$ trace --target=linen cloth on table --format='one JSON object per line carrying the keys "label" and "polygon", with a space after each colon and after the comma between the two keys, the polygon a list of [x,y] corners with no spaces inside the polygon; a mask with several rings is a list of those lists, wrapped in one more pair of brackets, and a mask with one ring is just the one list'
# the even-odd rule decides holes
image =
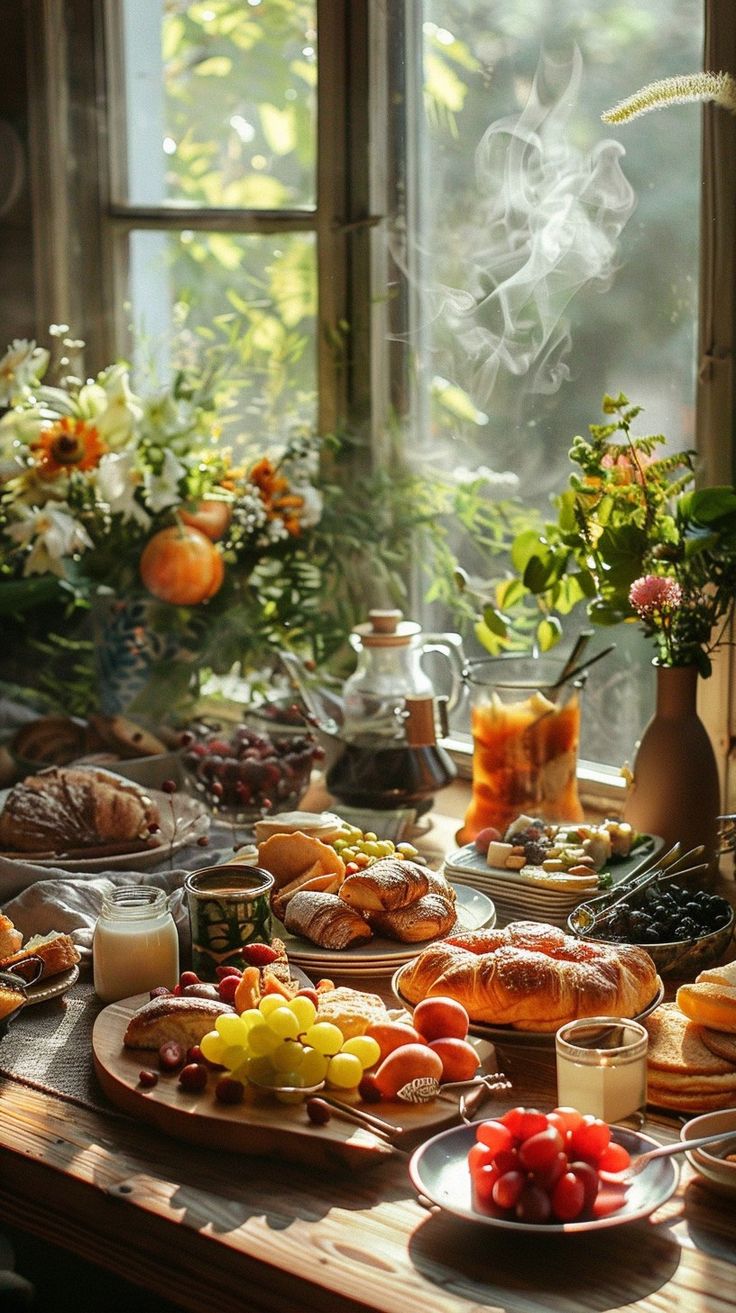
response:
{"label": "linen cloth on table", "polygon": [[[105,897],[113,888],[128,885],[145,885],[160,888],[169,895],[171,911],[179,934],[182,958],[189,959],[190,933],[183,881],[189,871],[225,862],[232,857],[233,849],[230,843],[226,846],[203,848],[195,845],[184,848],[176,854],[177,866],[172,869],[165,861],[146,871],[122,871],[75,873],[18,859],[0,858],[0,911],[12,920],[25,939],[55,931],[70,933],[82,957],[82,965],[90,963],[93,933]],[[211,839],[220,846],[231,834],[223,827],[215,826],[210,831]]]}

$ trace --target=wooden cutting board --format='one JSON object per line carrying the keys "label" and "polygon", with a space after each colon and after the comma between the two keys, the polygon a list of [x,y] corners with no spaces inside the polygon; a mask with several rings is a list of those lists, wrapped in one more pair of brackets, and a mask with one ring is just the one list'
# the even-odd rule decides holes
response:
{"label": "wooden cutting board", "polygon": [[[146,994],[111,1004],[98,1015],[93,1032],[93,1060],[101,1086],[112,1102],[129,1114],[154,1125],[165,1134],[199,1146],[223,1151],[282,1158],[321,1167],[346,1166],[352,1169],[369,1166],[394,1152],[391,1146],[369,1130],[333,1118],[324,1126],[315,1126],[308,1119],[304,1105],[286,1105],[249,1088],[244,1103],[230,1107],[215,1101],[213,1090],[216,1077],[212,1074],[208,1087],[200,1094],[187,1093],[180,1088],[176,1075],[160,1074],[158,1083],[149,1090],[139,1084],[141,1068],[158,1069],[155,1051],[123,1048],[122,1039],[130,1017],[149,999]],[[372,1105],[369,1110],[404,1129],[396,1144],[409,1148],[457,1121],[456,1099],[448,1094],[422,1106],[395,1102]],[[484,1070],[497,1070],[494,1046],[480,1041],[478,1046]]]}

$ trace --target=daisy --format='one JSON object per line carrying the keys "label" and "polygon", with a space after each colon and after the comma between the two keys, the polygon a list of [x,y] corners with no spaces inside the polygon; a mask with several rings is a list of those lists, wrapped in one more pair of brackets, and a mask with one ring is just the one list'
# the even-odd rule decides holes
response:
{"label": "daisy", "polygon": [[42,430],[31,447],[41,477],[49,479],[73,470],[86,471],[96,467],[107,449],[96,427],[85,420],[64,416],[49,427]]}

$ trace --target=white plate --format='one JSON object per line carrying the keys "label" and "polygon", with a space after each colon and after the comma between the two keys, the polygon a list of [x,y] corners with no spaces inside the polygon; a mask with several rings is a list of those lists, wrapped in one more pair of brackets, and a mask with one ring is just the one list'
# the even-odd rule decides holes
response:
{"label": "white plate", "polygon": [[[30,854],[18,852],[14,860],[76,872],[106,872],[113,869],[142,870],[166,861],[171,854],[205,836],[209,830],[210,820],[207,810],[201,801],[181,792],[170,795],[156,790],[146,790],[147,795],[157,804],[160,820],[160,842],[154,847],[136,851],[105,856],[92,856],[81,858],[68,858],[62,854],[53,857],[37,858]],[[0,791],[0,809],[4,806],[9,790]]]}
{"label": "white plate", "polygon": [[[495,1025],[471,1020],[469,1033],[493,1042],[539,1047],[553,1048],[555,1041],[555,1030],[547,1032],[535,1032],[516,1029],[508,1025]],[[415,1006],[401,993],[401,972],[410,964],[406,963],[394,975],[391,982],[392,991],[398,1002],[410,1010]],[[646,1008],[635,1016],[634,1020],[641,1021],[657,1008],[664,998],[664,985],[660,979],[657,992]]]}
{"label": "white plate", "polygon": [[[274,922],[274,933],[284,940],[289,959],[309,969],[335,970],[344,974],[346,970],[378,968],[391,969],[404,964],[424,949],[429,941],[406,944],[376,936],[372,939],[342,951],[331,951],[290,933],[278,922]],[[487,896],[474,889],[459,885],[454,887],[457,897],[458,926],[454,933],[494,926],[496,917],[495,907]]]}
{"label": "white plate", "polygon": [[65,971],[51,977],[47,980],[42,980],[26,987],[27,1005],[36,1004],[58,997],[63,994],[76,983],[79,976],[79,967],[75,965]]}
{"label": "white plate", "polygon": [[[588,1219],[563,1223],[526,1223],[478,1211],[473,1205],[471,1180],[466,1157],[476,1138],[476,1127],[471,1124],[456,1127],[432,1137],[415,1151],[409,1163],[409,1175],[417,1192],[445,1211],[470,1222],[510,1231],[556,1235],[595,1231],[646,1218],[669,1199],[676,1190],[679,1177],[678,1167],[671,1157],[653,1160],[627,1187],[615,1187],[616,1195],[623,1195],[623,1203],[615,1211]],[[657,1142],[650,1137],[615,1125],[612,1129],[614,1141],[624,1146],[632,1156],[657,1147]],[[604,1186],[596,1206],[603,1209],[608,1195]]]}

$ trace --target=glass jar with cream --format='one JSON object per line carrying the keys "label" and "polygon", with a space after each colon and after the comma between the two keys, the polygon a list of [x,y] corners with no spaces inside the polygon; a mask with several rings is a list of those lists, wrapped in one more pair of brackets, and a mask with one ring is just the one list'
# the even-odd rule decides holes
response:
{"label": "glass jar with cream", "polygon": [[158,986],[175,987],[179,976],[179,944],[177,932],[165,892],[150,886],[122,886],[114,889],[105,896],[93,938],[93,966],[95,991],[103,1002],[108,1003],[147,991]]}
{"label": "glass jar with cream", "polygon": [[574,1020],[561,1027],[556,1034],[557,1092],[558,1104],[575,1108],[585,1114],[591,1114],[609,1123],[619,1121],[642,1110],[646,1102],[648,1033],[642,1025],[633,1020],[608,1017],[594,1017]]}

